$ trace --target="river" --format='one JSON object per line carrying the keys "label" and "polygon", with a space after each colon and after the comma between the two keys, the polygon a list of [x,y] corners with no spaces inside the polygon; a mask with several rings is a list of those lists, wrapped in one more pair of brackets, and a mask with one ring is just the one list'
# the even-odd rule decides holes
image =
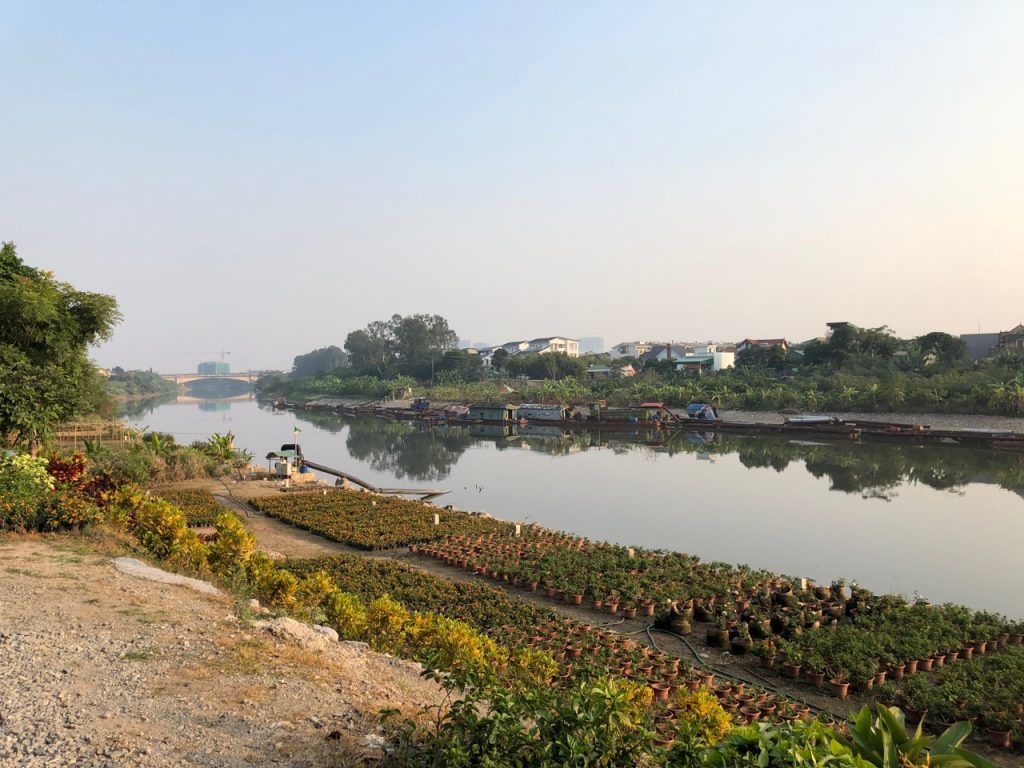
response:
{"label": "river", "polygon": [[[1024,455],[989,449],[807,441],[724,435],[607,432],[564,435],[557,429],[508,436],[502,428],[430,427],[369,416],[276,412],[253,401],[163,404],[129,418],[134,425],[173,434],[180,444],[206,439],[210,434],[233,432],[238,446],[252,451],[258,459],[292,440],[294,427],[307,458],[386,487],[440,487],[451,491],[437,502],[542,525],[616,543],[689,552],[708,560],[742,563],[826,582],[834,578],[855,579],[873,591],[924,595],[934,602],[955,602],[1024,618],[1024,591],[1017,573],[1024,536]],[[1000,427],[1022,429],[1003,419]]]}

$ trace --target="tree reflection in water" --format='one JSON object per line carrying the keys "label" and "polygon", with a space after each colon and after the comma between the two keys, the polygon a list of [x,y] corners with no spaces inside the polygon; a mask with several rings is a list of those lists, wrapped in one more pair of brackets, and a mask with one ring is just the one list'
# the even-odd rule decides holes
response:
{"label": "tree reflection in water", "polygon": [[391,473],[397,478],[437,481],[446,478],[463,453],[476,442],[493,442],[499,450],[519,448],[555,455],[566,455],[599,448],[619,453],[643,451],[669,455],[692,454],[704,459],[735,454],[745,468],[768,468],[780,472],[799,462],[815,478],[829,478],[831,490],[889,500],[901,486],[918,484],[958,494],[969,483],[994,484],[1024,494],[1024,454],[991,449],[845,441],[831,443],[760,436],[672,431],[566,431],[558,427],[478,426],[439,426],[367,416],[351,416],[322,412],[297,412],[295,417],[335,434],[349,426],[346,442],[349,453],[378,471]]}

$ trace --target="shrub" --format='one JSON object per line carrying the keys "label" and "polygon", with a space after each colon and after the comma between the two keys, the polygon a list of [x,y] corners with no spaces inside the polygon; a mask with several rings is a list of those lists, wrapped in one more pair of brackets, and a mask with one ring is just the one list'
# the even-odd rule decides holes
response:
{"label": "shrub", "polygon": [[55,486],[54,478],[47,472],[47,459],[20,454],[9,458],[0,459],[0,529],[18,531],[37,530],[39,509],[47,500]]}
{"label": "shrub", "polygon": [[223,512],[217,519],[215,525],[217,532],[216,538],[209,548],[209,564],[216,573],[223,575],[229,575],[246,566],[256,549],[256,541],[253,535],[236,516],[229,512]]}

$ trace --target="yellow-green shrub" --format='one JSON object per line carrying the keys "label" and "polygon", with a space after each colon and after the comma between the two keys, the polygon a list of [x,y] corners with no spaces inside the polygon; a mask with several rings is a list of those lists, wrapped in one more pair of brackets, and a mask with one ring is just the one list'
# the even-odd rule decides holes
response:
{"label": "yellow-green shrub", "polygon": [[731,718],[721,705],[718,699],[707,688],[703,686],[695,692],[681,687],[676,694],[676,703],[678,707],[678,721],[686,723],[698,740],[705,745],[714,745],[720,742],[732,728]]}
{"label": "yellow-green shrub", "polygon": [[252,592],[266,606],[282,609],[292,609],[295,605],[300,580],[293,574],[283,570],[271,559],[262,553],[256,552],[250,558],[245,569]]}
{"label": "yellow-green shrub", "polygon": [[366,606],[358,597],[334,588],[323,603],[323,607],[326,617],[326,622],[338,632],[341,640],[362,640],[368,636]]}
{"label": "yellow-green shrub", "polygon": [[392,653],[399,653],[405,646],[406,635],[410,626],[412,616],[405,606],[386,595],[372,601],[367,608],[366,617],[368,641],[375,650]]}
{"label": "yellow-green shrub", "polygon": [[256,550],[256,541],[253,535],[236,516],[228,512],[224,512],[215,521],[217,536],[209,549],[209,560],[211,568],[217,573],[227,575],[245,567]]}

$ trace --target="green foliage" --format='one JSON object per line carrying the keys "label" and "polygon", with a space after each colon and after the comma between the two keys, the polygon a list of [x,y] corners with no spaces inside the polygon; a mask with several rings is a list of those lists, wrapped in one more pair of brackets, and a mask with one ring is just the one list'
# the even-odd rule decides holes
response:
{"label": "green foliage", "polygon": [[855,754],[878,768],[910,768],[916,766],[948,766],[952,768],[996,768],[993,764],[981,757],[959,747],[971,731],[971,724],[962,721],[951,727],[938,737],[924,735],[920,723],[912,734],[907,732],[903,713],[897,708],[887,708],[878,704],[874,715],[869,707],[864,706],[856,716],[849,741],[843,741]]}
{"label": "green foliage", "polygon": [[134,399],[174,394],[178,386],[172,381],[165,379],[157,373],[150,371],[133,370],[127,371],[118,367],[113,369],[112,373],[106,380],[106,391],[109,396],[120,399]]}
{"label": "green foliage", "polygon": [[447,320],[439,315],[418,314],[405,317],[396,314],[386,321],[373,321],[363,330],[354,331],[348,334],[344,346],[349,355],[351,366],[356,372],[374,374],[381,377],[394,375],[398,373],[429,379],[432,367],[448,351],[454,349],[458,340],[457,334],[448,327]]}
{"label": "green foliage", "polygon": [[430,665],[426,674],[443,686],[454,700],[447,708],[427,708],[435,717],[433,729],[425,731],[409,720],[397,729],[398,750],[393,759],[396,766],[449,766],[456,768],[475,766],[528,766],[537,768],[636,766],[653,753],[653,725],[649,708],[650,690],[624,680],[601,678],[585,681],[564,691],[548,686],[509,686],[489,673],[442,676]]}
{"label": "green foliage", "polygon": [[120,317],[115,299],[107,295],[78,291],[68,284],[56,281],[51,274],[26,266],[17,255],[13,243],[4,243],[0,248],[0,433],[11,444],[35,447],[60,423],[93,410],[102,398],[102,389],[94,367],[86,355],[89,347],[108,338]]}
{"label": "green foliage", "polygon": [[338,369],[346,367],[348,360],[348,356],[343,350],[336,346],[328,346],[295,357],[291,374],[295,378],[304,378],[321,376],[332,373]]}
{"label": "green foliage", "polygon": [[680,767],[700,764],[708,768],[737,768],[745,766],[752,768],[778,768],[826,766],[833,768],[869,768],[872,764],[854,754],[848,745],[843,744],[832,730],[815,721],[779,725],[766,723],[759,723],[736,729],[720,743],[703,754],[701,764],[687,760],[674,760],[669,764]]}

